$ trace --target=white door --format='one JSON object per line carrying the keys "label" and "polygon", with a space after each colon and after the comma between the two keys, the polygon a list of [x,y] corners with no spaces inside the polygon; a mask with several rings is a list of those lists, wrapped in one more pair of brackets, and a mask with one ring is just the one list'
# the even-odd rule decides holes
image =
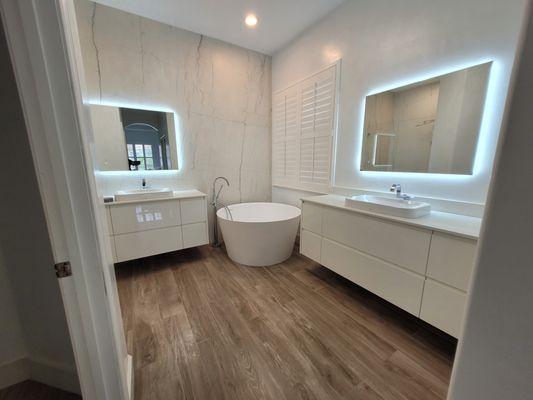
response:
{"label": "white door", "polygon": [[72,0],[0,0],[0,6],[21,99],[56,263],[69,262],[73,274],[59,279],[82,391],[84,399],[113,400],[131,399],[131,359],[127,356],[110,249],[104,238],[101,214],[102,210],[96,194],[92,162],[88,149],[87,135],[92,132],[82,104],[79,55],[75,38],[77,34]]}

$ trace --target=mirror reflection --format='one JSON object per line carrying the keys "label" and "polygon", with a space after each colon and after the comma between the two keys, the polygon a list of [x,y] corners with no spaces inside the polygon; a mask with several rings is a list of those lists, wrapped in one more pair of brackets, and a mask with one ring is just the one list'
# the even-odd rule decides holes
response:
{"label": "mirror reflection", "polygon": [[364,133],[361,162],[361,171],[382,171],[457,174],[472,174],[476,149],[484,106],[488,80],[491,63],[486,63],[366,97],[365,106]]}
{"label": "mirror reflection", "polygon": [[102,171],[120,171],[169,170],[178,168],[176,137],[176,131],[174,123],[174,114],[165,112],[149,110],[91,104],[90,111],[94,134],[95,152],[97,168]]}

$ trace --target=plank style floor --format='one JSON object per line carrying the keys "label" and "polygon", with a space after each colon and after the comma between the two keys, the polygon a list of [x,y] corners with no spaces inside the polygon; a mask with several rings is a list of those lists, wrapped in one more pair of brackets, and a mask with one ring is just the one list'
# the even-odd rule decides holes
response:
{"label": "plank style floor", "polygon": [[4,389],[0,390],[0,400],[81,400],[80,396],[51,387],[37,382],[28,380],[9,387]]}
{"label": "plank style floor", "polygon": [[134,355],[135,399],[218,399],[274,399],[371,399],[392,400],[413,399],[445,399],[447,391],[456,343],[444,335],[431,330],[414,318],[323,267],[295,253],[290,259],[279,265],[263,268],[244,267],[232,262],[223,250],[205,246],[117,265],[117,280],[129,352]]}

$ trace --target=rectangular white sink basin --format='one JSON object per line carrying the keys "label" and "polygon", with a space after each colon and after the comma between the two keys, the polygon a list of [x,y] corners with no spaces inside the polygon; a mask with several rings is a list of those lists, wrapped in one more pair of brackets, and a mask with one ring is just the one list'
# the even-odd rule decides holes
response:
{"label": "rectangular white sink basin", "polygon": [[168,198],[173,197],[173,190],[166,188],[160,189],[145,189],[131,190],[119,191],[115,193],[114,197],[117,202],[123,201],[127,201],[144,200],[153,199]]}
{"label": "rectangular white sink basin", "polygon": [[395,216],[405,218],[417,218],[429,214],[431,210],[430,204],[424,202],[412,200],[408,200],[370,195],[361,195],[357,196],[354,196],[345,200],[345,205],[352,208],[361,210]]}

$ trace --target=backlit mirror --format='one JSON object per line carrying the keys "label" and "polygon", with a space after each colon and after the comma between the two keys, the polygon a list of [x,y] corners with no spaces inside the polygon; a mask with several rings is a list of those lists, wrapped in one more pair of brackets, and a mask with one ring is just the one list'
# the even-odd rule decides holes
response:
{"label": "backlit mirror", "polygon": [[491,63],[485,63],[451,73],[372,95],[366,97],[361,167],[362,171],[378,171],[459,174],[472,174],[475,155],[484,106]]}
{"label": "backlit mirror", "polygon": [[149,110],[90,104],[90,110],[94,136],[97,168],[102,171],[131,171],[162,170],[178,169],[176,137],[176,131],[173,113]]}

